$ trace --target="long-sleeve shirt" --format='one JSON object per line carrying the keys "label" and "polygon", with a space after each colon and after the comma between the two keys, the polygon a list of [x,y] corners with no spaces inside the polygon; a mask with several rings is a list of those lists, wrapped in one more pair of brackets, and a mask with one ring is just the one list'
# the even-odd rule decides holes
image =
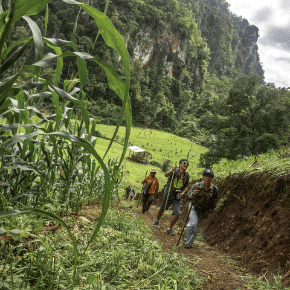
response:
{"label": "long-sleeve shirt", "polygon": [[144,186],[147,188],[148,188],[150,184],[150,186],[149,191],[148,189],[147,193],[151,194],[156,192],[156,188],[158,191],[159,185],[159,181],[157,177],[155,175],[154,180],[150,175],[145,178]]}
{"label": "long-sleeve shirt", "polygon": [[[191,200],[195,209],[199,216],[208,212],[212,212],[214,210],[216,203],[218,199],[218,188],[213,184],[211,184],[209,189],[205,190],[203,182],[198,182],[193,185],[189,191],[188,194],[189,199],[193,199]],[[196,189],[199,187],[199,193],[195,196],[191,196],[192,191]]]}

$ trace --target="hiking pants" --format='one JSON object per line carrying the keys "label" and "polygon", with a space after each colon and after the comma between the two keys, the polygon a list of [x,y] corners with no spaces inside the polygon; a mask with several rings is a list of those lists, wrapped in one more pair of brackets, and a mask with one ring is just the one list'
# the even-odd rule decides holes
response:
{"label": "hiking pants", "polygon": [[150,194],[146,193],[148,194],[143,195],[143,200],[142,213],[145,213],[143,212],[148,211],[154,199],[154,194]]}
{"label": "hiking pants", "polygon": [[[197,235],[198,231],[199,224],[200,222],[200,218],[199,218],[197,213],[194,208],[193,206],[189,215],[189,220],[186,227],[187,230],[185,236],[184,235],[185,245],[187,246],[191,246],[193,243]],[[191,203],[189,203],[188,211],[190,209]]]}

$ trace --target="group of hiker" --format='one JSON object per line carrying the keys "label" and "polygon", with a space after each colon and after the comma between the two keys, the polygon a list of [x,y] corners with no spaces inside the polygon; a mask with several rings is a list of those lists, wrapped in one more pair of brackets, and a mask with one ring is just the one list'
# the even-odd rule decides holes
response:
{"label": "group of hiker", "polygon": [[[188,214],[186,228],[186,233],[183,238],[185,248],[187,249],[191,248],[197,234],[200,221],[203,215],[214,210],[218,197],[218,189],[212,182],[214,175],[213,171],[210,169],[205,169],[203,172],[203,177],[201,182],[197,182],[189,188],[189,174],[187,170],[189,163],[187,159],[180,159],[178,168],[176,165],[164,174],[168,179],[164,189],[161,205],[156,217],[153,227],[158,227],[161,218],[165,210],[172,206],[172,217],[169,226],[166,231],[167,234],[174,236],[173,226],[175,225],[179,217],[182,203],[184,198],[186,198],[190,201],[188,207]],[[152,168],[150,174],[142,180],[143,188],[141,193],[143,205],[142,208],[142,213],[147,213],[155,197],[158,197],[159,182],[156,176],[157,172],[155,168]]]}
{"label": "group of hiker", "polygon": [[131,202],[133,198],[135,195],[135,191],[133,188],[132,191],[130,186],[128,186],[125,190],[125,199],[128,199],[130,196],[130,200]]}

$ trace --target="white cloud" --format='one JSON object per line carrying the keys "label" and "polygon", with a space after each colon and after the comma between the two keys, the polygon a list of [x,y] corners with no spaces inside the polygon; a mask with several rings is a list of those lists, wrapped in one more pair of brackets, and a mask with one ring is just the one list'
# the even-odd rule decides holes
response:
{"label": "white cloud", "polygon": [[257,11],[253,17],[255,21],[255,22],[260,23],[271,21],[270,20],[273,15],[273,12],[271,8],[269,7],[265,7],[259,11]]}
{"label": "white cloud", "polygon": [[280,0],[280,8],[285,9],[289,9],[290,8],[290,4],[289,0]]}
{"label": "white cloud", "polygon": [[258,41],[259,53],[265,74],[265,81],[274,83],[277,87],[290,87],[290,79],[288,76],[288,69],[290,65],[290,24],[289,20],[290,8],[290,0],[281,0],[277,1],[269,0],[226,0],[230,5],[229,9],[234,13],[247,19],[250,24],[256,25],[259,29],[259,37]]}

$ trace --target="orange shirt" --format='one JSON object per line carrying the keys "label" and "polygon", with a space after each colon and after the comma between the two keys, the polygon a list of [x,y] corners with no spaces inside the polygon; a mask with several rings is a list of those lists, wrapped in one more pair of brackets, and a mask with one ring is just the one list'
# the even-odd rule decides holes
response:
{"label": "orange shirt", "polygon": [[[157,177],[155,176],[153,180],[151,176],[152,175],[150,175],[145,178],[145,182],[144,183],[145,187],[147,187],[151,184],[151,185],[148,192],[146,192],[150,194],[155,193],[156,189],[158,190],[159,186],[159,182]],[[152,184],[150,183],[152,182]]]}

